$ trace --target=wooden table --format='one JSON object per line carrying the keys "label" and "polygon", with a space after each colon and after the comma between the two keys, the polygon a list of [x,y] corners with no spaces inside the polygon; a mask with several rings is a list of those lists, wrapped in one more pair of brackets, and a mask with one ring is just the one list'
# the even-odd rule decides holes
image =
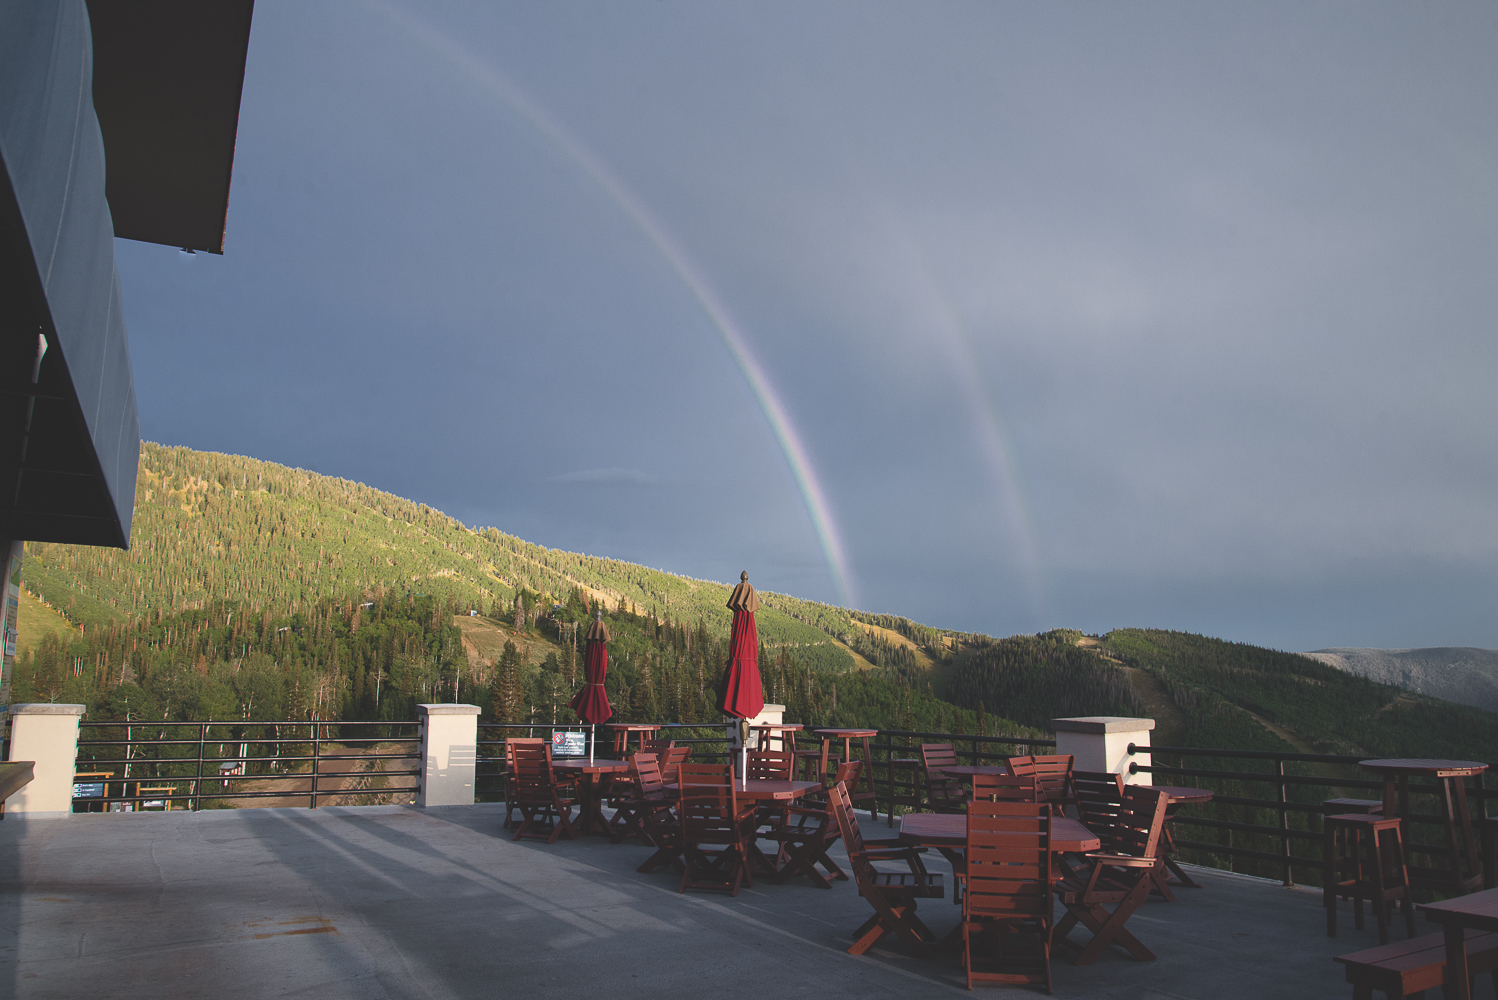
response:
{"label": "wooden table", "polygon": [[[877,799],[873,790],[872,757],[869,744],[870,738],[877,737],[878,729],[821,728],[814,731],[822,738],[822,751],[820,761],[821,775],[827,774],[831,744],[840,738],[844,742],[843,762],[851,761],[851,743],[855,740],[862,740],[864,764],[858,784],[853,788],[848,789],[850,803],[873,803],[867,806],[873,818],[877,820]],[[869,790],[860,791],[866,782]]]}
{"label": "wooden table", "polygon": [[654,739],[662,726],[658,724],[607,723],[607,728],[614,730],[614,741],[613,752],[620,757],[627,756],[629,739],[632,733],[638,733],[639,748],[643,751],[645,739]]}
{"label": "wooden table", "polygon": [[[1166,820],[1163,830],[1163,848],[1158,854],[1168,870],[1183,886],[1195,888],[1203,887],[1188,876],[1174,859],[1175,846],[1170,823],[1179,807],[1186,804],[1202,804],[1212,801],[1214,794],[1211,790],[1184,786],[1147,785],[1142,787],[1164,793],[1168,799]],[[1174,901],[1166,886],[1162,884],[1159,888],[1168,901]]]}
{"label": "wooden table", "polygon": [[611,777],[629,772],[630,765],[627,761],[608,759],[589,760],[578,758],[553,760],[552,768],[555,773],[579,776],[579,796],[581,832],[587,834],[594,832],[595,823],[599,833],[611,836],[615,831],[613,824],[602,812],[602,805],[605,798],[602,787]]}
{"label": "wooden table", "polygon": [[1468,928],[1483,931],[1498,931],[1498,889],[1490,889],[1439,902],[1416,906],[1431,922],[1442,926],[1445,940],[1446,954],[1445,994],[1448,1000],[1471,1000],[1470,974],[1465,945],[1465,932]]}
{"label": "wooden table", "polygon": [[821,782],[773,779],[746,779],[737,776],[733,781],[733,791],[738,798],[757,802],[768,801],[792,801],[823,787]]}
{"label": "wooden table", "polygon": [[[1437,781],[1441,815],[1444,822],[1448,869],[1409,865],[1410,886],[1461,895],[1480,887],[1483,878],[1463,779],[1484,773],[1488,764],[1472,761],[1429,759],[1372,759],[1359,762],[1362,768],[1382,775],[1384,779],[1384,815],[1404,819],[1403,839],[1407,858],[1412,841],[1409,804],[1409,780],[1411,776],[1428,777]],[[1464,853],[1469,874],[1463,876],[1462,865]]]}
{"label": "wooden table", "polygon": [[770,740],[779,738],[783,751],[785,748],[785,734],[799,732],[804,729],[804,724],[762,724],[749,726],[750,732],[759,734],[758,749],[768,750]]}

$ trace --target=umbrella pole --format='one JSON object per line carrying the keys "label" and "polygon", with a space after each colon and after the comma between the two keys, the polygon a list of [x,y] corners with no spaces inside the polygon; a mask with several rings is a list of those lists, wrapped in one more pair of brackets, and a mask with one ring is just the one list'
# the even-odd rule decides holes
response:
{"label": "umbrella pole", "polygon": [[595,725],[590,723],[589,756],[589,762],[591,766],[594,762],[594,755],[596,744],[596,729]]}

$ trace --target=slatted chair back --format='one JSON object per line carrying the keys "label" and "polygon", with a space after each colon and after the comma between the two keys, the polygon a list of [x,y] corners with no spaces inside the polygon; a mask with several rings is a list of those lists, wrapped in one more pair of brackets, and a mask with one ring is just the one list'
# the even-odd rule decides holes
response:
{"label": "slatted chair back", "polygon": [[835,819],[846,850],[855,870],[855,876],[872,869],[872,865],[863,856],[865,849],[861,830],[853,812],[851,801],[846,793],[847,786],[840,781],[828,787],[829,807]]}
{"label": "slatted chair back", "polygon": [[1000,801],[1023,803],[1036,803],[1042,801],[1037,781],[1034,776],[990,775],[973,775],[973,800],[992,802]]}
{"label": "slatted chair back", "polygon": [[656,755],[658,760],[664,759],[665,753],[675,746],[674,740],[665,739],[649,739],[643,741],[640,747],[640,751],[651,753]]}
{"label": "slatted chair back", "polygon": [[630,757],[630,772],[638,795],[645,799],[657,799],[664,797],[664,785],[656,755],[652,753],[638,752]]}
{"label": "slatted chair back", "polygon": [[[829,788],[829,803],[845,845],[860,895],[875,909],[875,914],[853,932],[854,944],[847,950],[852,954],[862,954],[888,933],[895,932],[917,955],[929,956],[936,938],[916,914],[918,899],[944,898],[945,891],[940,874],[928,873],[920,859],[926,848],[914,848],[894,840],[864,841],[852,807],[846,784],[839,782]],[[907,870],[898,872],[879,871],[874,861],[905,862]]]}
{"label": "slatted chair back", "polygon": [[669,783],[677,781],[677,771],[680,766],[689,759],[693,747],[689,746],[674,746],[667,750],[660,760],[660,769],[663,781]]}
{"label": "slatted chair back", "polygon": [[1124,780],[1121,773],[1073,771],[1077,800],[1078,818],[1101,842],[1101,851],[1114,852],[1118,836],[1116,831],[1123,805]]}
{"label": "slatted chair back", "polygon": [[[1053,916],[1051,881],[1050,826],[1052,808],[1048,803],[990,800],[976,794],[967,811],[963,913],[964,964],[970,989],[975,981],[1044,983],[1050,991],[1049,945]],[[1016,929],[1035,942],[1036,958],[1016,961],[1011,949],[1006,948],[1005,961],[996,971],[979,971],[974,962],[972,939],[984,923],[1002,925],[1007,931]]]}
{"label": "slatted chair back", "polygon": [[1124,785],[1118,823],[1115,827],[1116,838],[1113,853],[1143,859],[1156,859],[1169,800],[1164,793],[1137,785]]}
{"label": "slatted chair back", "polygon": [[1011,773],[1018,776],[1031,775],[1035,777],[1046,800],[1054,804],[1064,805],[1074,803],[1076,798],[1072,776],[1074,760],[1073,755],[1034,756],[1010,757],[1007,762]]}
{"label": "slatted chair back", "polygon": [[727,764],[693,763],[685,762],[678,766],[678,783],[683,789],[692,785],[731,786],[732,782],[731,766]]}
{"label": "slatted chair back", "polygon": [[518,802],[529,805],[547,805],[554,799],[556,784],[552,764],[550,742],[536,739],[533,743],[522,743],[512,749]]}
{"label": "slatted chair back", "polygon": [[931,808],[939,812],[961,812],[967,799],[963,783],[945,776],[940,769],[947,766],[956,766],[958,761],[953,743],[938,744],[922,744],[921,749],[927,800]]}
{"label": "slatted chair back", "polygon": [[789,751],[752,750],[747,753],[747,777],[753,779],[792,780],[795,768],[795,754]]}

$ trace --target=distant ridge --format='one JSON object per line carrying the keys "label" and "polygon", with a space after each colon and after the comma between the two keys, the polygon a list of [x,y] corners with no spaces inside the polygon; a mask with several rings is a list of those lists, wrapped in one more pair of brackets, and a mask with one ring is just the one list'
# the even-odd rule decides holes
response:
{"label": "distant ridge", "polygon": [[1302,654],[1339,669],[1377,681],[1445,700],[1498,712],[1498,650],[1469,647],[1435,647],[1408,649],[1389,649],[1334,647]]}

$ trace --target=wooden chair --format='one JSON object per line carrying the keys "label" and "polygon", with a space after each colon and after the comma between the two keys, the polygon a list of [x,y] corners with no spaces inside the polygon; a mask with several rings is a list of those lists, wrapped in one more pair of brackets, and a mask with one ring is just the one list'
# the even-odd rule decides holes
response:
{"label": "wooden chair", "polygon": [[[976,795],[967,812],[966,870],[962,928],[964,965],[969,990],[975,982],[1043,984],[1048,994],[1052,991],[1050,953],[1053,924],[1049,832],[1052,807],[1046,803],[992,800]],[[973,940],[979,934],[998,944],[998,969],[982,972],[975,966]],[[1011,935],[1030,941],[1035,954],[1017,957],[1009,949]]]}
{"label": "wooden chair", "polygon": [[[920,957],[930,957],[935,936],[915,914],[919,898],[943,898],[945,893],[940,874],[927,873],[920,856],[927,848],[906,845],[897,840],[864,841],[844,784],[836,782],[829,791],[829,801],[840,830],[861,896],[874,908],[875,914],[853,932],[854,942],[847,951],[852,954],[863,954],[887,933],[894,932]],[[900,872],[882,872],[874,866],[877,861],[904,861],[908,870]]]}
{"label": "wooden chair", "polygon": [[677,782],[677,771],[680,765],[689,759],[692,749],[689,745],[687,746],[673,746],[666,752],[665,756],[659,759],[659,764],[662,780],[668,784]]}
{"label": "wooden chair", "polygon": [[1380,944],[1388,945],[1392,904],[1399,904],[1404,917],[1408,937],[1415,937],[1416,924],[1402,839],[1402,819],[1378,814],[1357,813],[1327,816],[1323,819],[1323,904],[1327,911],[1327,936],[1336,936],[1338,898],[1352,899],[1354,907],[1355,928],[1364,929],[1363,900],[1369,901],[1376,917]]}
{"label": "wooden chair", "polygon": [[[1115,852],[1121,836],[1116,829],[1123,809],[1124,776],[1118,773],[1098,772],[1073,772],[1079,820],[1101,840],[1100,850],[1105,853]],[[1151,874],[1154,885],[1152,891],[1159,893],[1166,902],[1173,902],[1175,898],[1169,884],[1169,874],[1163,850],[1158,852],[1157,863]]]}
{"label": "wooden chair", "polygon": [[994,775],[974,775],[972,781],[973,799],[991,802],[1000,801],[1024,803],[1035,803],[1043,801],[1037,780],[1032,776]]}
{"label": "wooden chair", "polygon": [[642,742],[640,751],[655,754],[658,762],[663,758],[665,753],[675,746],[674,740],[666,739],[649,739]]}
{"label": "wooden chair", "polygon": [[514,749],[516,792],[515,802],[523,818],[513,839],[517,841],[525,837],[545,840],[553,845],[563,831],[572,839],[576,839],[571,820],[573,781],[557,781],[552,768],[551,747],[548,741],[538,740],[539,745],[520,743]]}
{"label": "wooden chair", "polygon": [[656,756],[650,753],[638,752],[630,757],[630,774],[631,794],[616,800],[616,811],[614,816],[615,830],[612,841],[617,844],[633,835],[655,846],[651,837],[652,821],[662,813],[670,814],[671,802],[661,778]]}
{"label": "wooden chair", "polygon": [[[770,832],[767,838],[779,843],[776,874],[771,881],[778,886],[799,875],[806,875],[818,888],[831,888],[829,877],[845,881],[849,877],[826,852],[841,838],[841,831],[827,799],[808,796],[801,800],[803,804],[787,808],[787,822],[779,828]],[[863,761],[850,761],[840,765],[834,784],[847,782],[856,777],[863,766]],[[826,875],[816,869],[819,864],[825,870]]]}
{"label": "wooden chair", "polygon": [[683,779],[677,809],[680,825],[680,840],[684,869],[679,891],[683,893],[689,888],[726,889],[735,897],[742,883],[753,886],[750,847],[755,825],[755,807],[753,802],[739,804],[731,780],[718,784],[693,784]]}
{"label": "wooden chair", "polygon": [[505,782],[506,812],[503,828],[507,830],[514,828],[513,813],[516,807],[516,797],[514,754],[514,747],[518,745],[537,745],[548,742],[543,738],[506,738],[505,743]]}
{"label": "wooden chair", "polygon": [[946,766],[957,766],[958,762],[953,744],[922,744],[921,753],[925,779],[927,803],[933,811],[941,813],[955,813],[964,811],[966,803],[966,792],[962,783],[944,776],[939,769]]}
{"label": "wooden chair", "polygon": [[798,745],[802,735],[789,731],[786,735],[789,744],[787,748],[793,753],[797,763],[796,770],[802,780],[825,780],[826,774],[817,772],[821,764],[822,753],[820,745],[816,740],[806,746]]}
{"label": "wooden chair", "polygon": [[1011,774],[1018,776],[1033,775],[1037,780],[1046,801],[1057,807],[1057,815],[1064,815],[1064,806],[1076,804],[1076,792],[1072,776],[1074,760],[1072,755],[1009,757],[1007,763]]}
{"label": "wooden chair", "polygon": [[747,754],[747,778],[754,779],[793,780],[796,761],[794,751],[749,750]]}
{"label": "wooden chair", "polygon": [[1122,804],[1115,828],[1114,851],[1089,853],[1090,868],[1059,881],[1055,891],[1069,913],[1056,926],[1055,937],[1064,942],[1069,931],[1079,922],[1093,932],[1093,938],[1081,951],[1073,964],[1088,965],[1110,944],[1116,942],[1124,946],[1138,961],[1153,961],[1156,956],[1124,927],[1129,917],[1146,900],[1154,884],[1152,873],[1157,863],[1157,852],[1168,800],[1163,793],[1138,786],[1124,786]]}

